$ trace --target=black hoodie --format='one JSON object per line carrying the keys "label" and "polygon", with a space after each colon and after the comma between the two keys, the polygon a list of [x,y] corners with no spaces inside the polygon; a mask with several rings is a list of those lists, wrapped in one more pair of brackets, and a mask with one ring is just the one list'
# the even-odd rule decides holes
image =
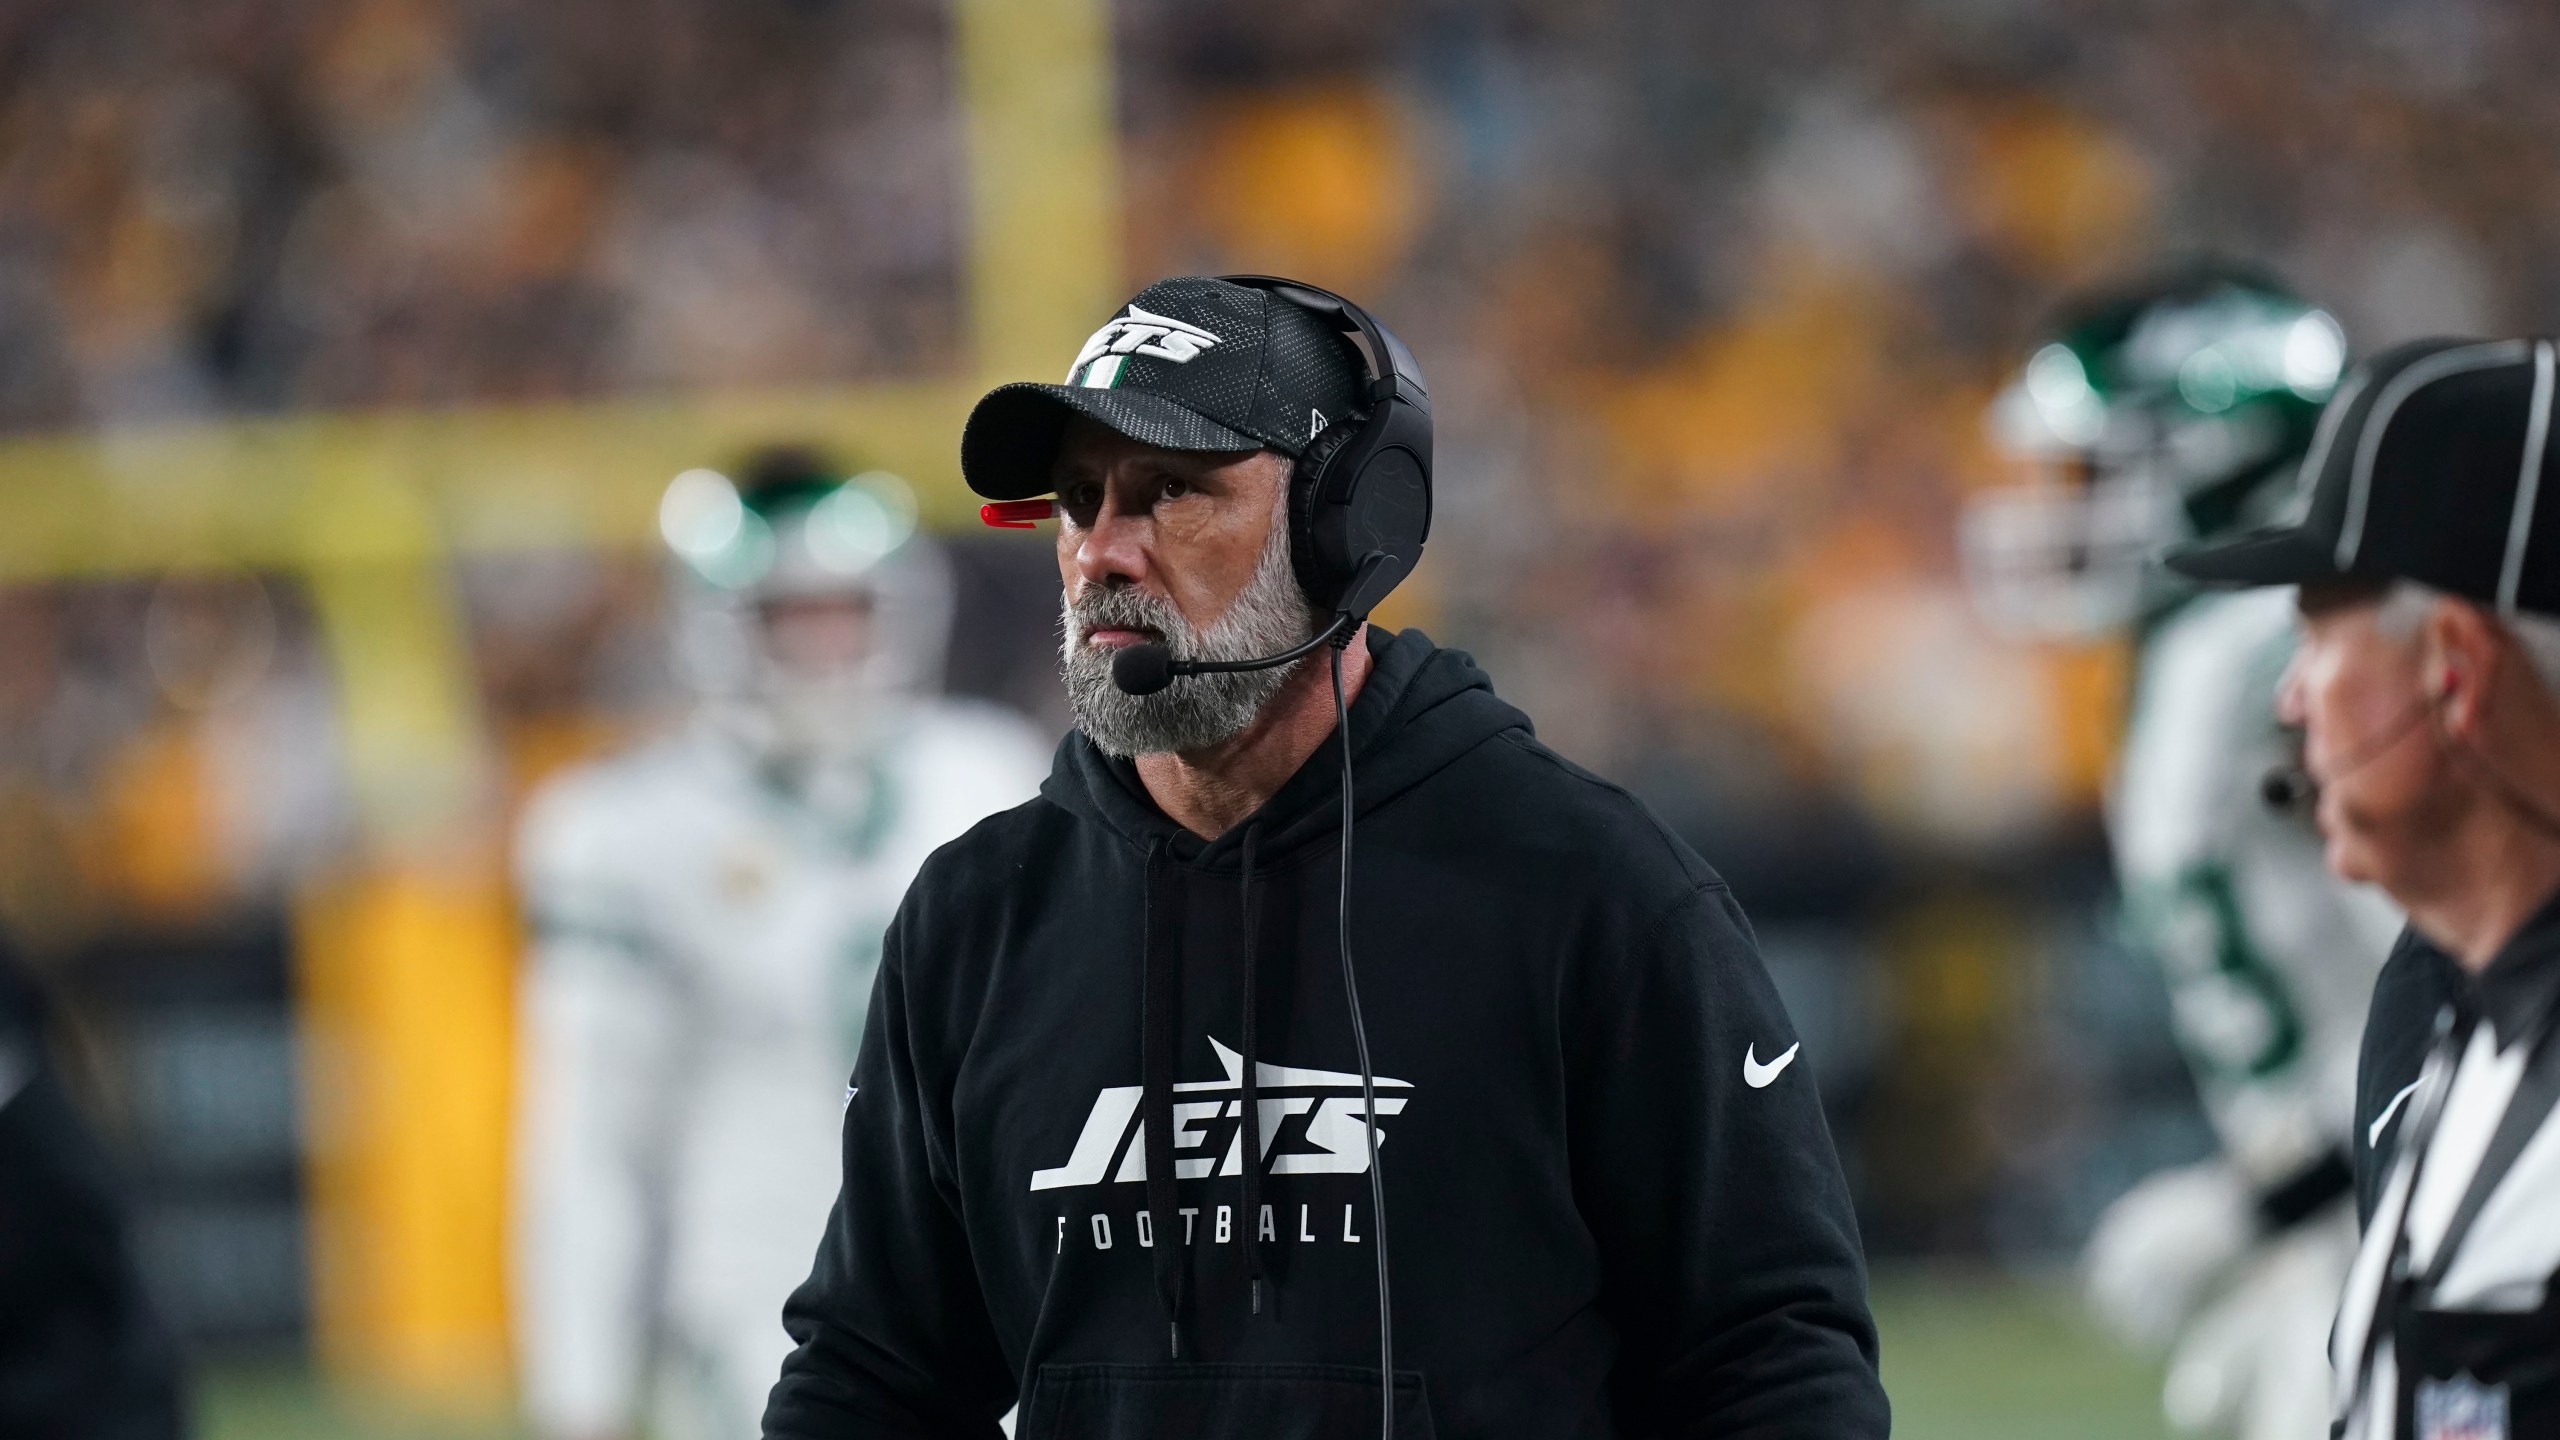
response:
{"label": "black hoodie", "polygon": [[[843,1188],[811,1275],[784,1310],[795,1341],[764,1420],[768,1437],[986,1437],[1019,1395],[1021,1438],[1309,1440],[1376,1435],[1378,1319],[1364,1117],[1336,938],[1340,755],[1330,740],[1247,822],[1206,843],[1163,816],[1129,767],[1070,734],[1039,799],[983,823],[927,862],[891,928],[846,1109]],[[1661,1435],[1880,1437],[1888,1432],[1854,1221],[1809,1072],[1738,907],[1717,875],[1628,795],[1550,753],[1465,654],[1371,631],[1374,667],[1350,714],[1357,810],[1349,926],[1375,1071],[1392,1270],[1400,1435],[1531,1439]],[[1243,1165],[1250,1096],[1262,1163]]]}

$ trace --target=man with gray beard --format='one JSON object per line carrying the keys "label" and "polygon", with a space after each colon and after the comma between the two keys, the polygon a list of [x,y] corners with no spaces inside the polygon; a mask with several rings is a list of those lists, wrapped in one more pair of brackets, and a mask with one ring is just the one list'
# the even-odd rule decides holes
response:
{"label": "man with gray beard", "polygon": [[1491,1440],[1697,1435],[1882,1438],[1888,1427],[1853,1215],[1801,1048],[1723,880],[1630,797],[1547,750],[1469,656],[1361,620],[1418,554],[1429,506],[1429,399],[1409,354],[1356,305],[1289,281],[1159,281],[1091,336],[1061,385],[1002,385],[978,403],[961,442],[962,471],[999,525],[1056,518],[1065,684],[1077,719],[1037,800],[984,822],[927,861],[889,930],[844,1118],[842,1191],[809,1279],[783,1312],[796,1343],[764,1416],[767,1437],[991,1437],[1017,1400],[1023,1440],[1337,1440],[1382,1434]]}

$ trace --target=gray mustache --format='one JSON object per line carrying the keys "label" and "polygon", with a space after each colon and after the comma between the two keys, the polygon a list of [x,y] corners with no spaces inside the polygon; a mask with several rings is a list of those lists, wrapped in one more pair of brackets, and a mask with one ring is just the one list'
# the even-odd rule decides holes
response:
{"label": "gray mustache", "polygon": [[1080,644],[1095,628],[1147,629],[1156,632],[1176,658],[1188,657],[1198,638],[1172,603],[1133,589],[1123,590],[1088,590],[1071,603],[1072,638]]}

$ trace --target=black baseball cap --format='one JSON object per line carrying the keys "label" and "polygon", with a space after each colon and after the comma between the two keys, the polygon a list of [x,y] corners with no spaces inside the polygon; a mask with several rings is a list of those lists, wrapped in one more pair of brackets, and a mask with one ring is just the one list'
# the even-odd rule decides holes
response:
{"label": "black baseball cap", "polygon": [[1205,277],[1176,277],[1148,285],[1084,343],[1062,384],[1014,383],[999,386],[978,401],[965,427],[961,447],[962,472],[974,492],[991,499],[1018,499],[1050,492],[1052,463],[1069,415],[1083,414],[1137,441],[1170,449],[1200,451],[1274,450],[1295,458],[1322,429],[1359,409],[1367,372],[1351,341],[1307,310],[1274,292]]}
{"label": "black baseball cap", "polygon": [[2438,340],[2412,342],[2381,353],[2349,375],[2326,407],[2303,465],[2292,519],[2224,541],[2186,546],[2166,556],[2168,568],[2202,582],[2237,585],[2299,584],[2344,578],[2405,579],[2513,611],[2560,614],[2560,494],[2551,473],[2560,454],[2553,442],[2555,343],[2550,339]]}

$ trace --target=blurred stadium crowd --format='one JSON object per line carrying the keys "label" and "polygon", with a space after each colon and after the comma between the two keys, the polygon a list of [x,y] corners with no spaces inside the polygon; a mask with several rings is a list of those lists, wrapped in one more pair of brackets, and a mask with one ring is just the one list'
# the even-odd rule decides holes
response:
{"label": "blurred stadium crowd", "polygon": [[14,5],[4,22],[9,63],[5,332],[9,339],[0,413],[13,426],[117,422],[215,410],[431,404],[577,394],[637,386],[736,384],[945,368],[954,363],[955,158],[944,18],[924,4],[612,7],[608,5]]}
{"label": "blurred stadium crowd", "polygon": [[[1736,883],[1820,1065],[1878,1254],[2053,1256],[2133,1174],[2204,1146],[2150,980],[2107,937],[2096,811],[2123,672],[2112,648],[2027,647],[1983,632],[1956,579],[1952,520],[1965,493],[1998,477],[1980,415],[2059,294],[2186,252],[2263,260],[2341,316],[2359,353],[2414,335],[2560,325],[2549,246],[2559,236],[2560,18],[2527,0],[1805,1],[1218,5],[1132,0],[1116,8],[1127,274],[1250,269],[1301,275],[1360,297],[1393,322],[1429,367],[1441,407],[1443,517],[1407,618],[1474,650],[1561,749],[1642,792]],[[915,0],[125,0],[0,8],[0,424],[19,434],[319,408],[431,407],[951,374],[965,370],[965,199],[948,14]],[[290,1336],[308,1323],[298,1144],[320,1095],[297,1089],[291,957],[354,827],[326,653],[288,577],[220,576],[21,584],[0,593],[0,912],[87,1022],[102,1103],[141,1160],[145,1255],[198,1335]],[[661,720],[680,697],[663,661],[658,558],[637,552],[479,560],[457,575],[494,779],[486,836],[539,775]],[[963,541],[964,603],[954,682],[1064,721],[1046,670],[1045,556],[1001,537]]]}

